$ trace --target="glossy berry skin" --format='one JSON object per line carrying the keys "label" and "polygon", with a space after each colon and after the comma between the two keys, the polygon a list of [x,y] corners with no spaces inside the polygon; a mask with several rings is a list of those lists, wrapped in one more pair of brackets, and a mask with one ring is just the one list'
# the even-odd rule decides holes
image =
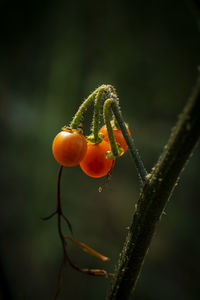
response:
{"label": "glossy berry skin", "polygon": [[[124,151],[125,153],[128,149],[128,147],[126,142],[120,129],[115,128],[111,128],[113,129],[113,133],[116,143],[119,144]],[[108,142],[109,141],[106,125],[104,125],[100,130],[99,132],[103,133],[104,137],[104,140]],[[127,128],[129,135],[131,136],[130,130]]]}
{"label": "glossy berry skin", "polygon": [[65,166],[69,166],[69,167],[78,165],[85,155],[87,150],[87,142],[85,138],[79,131],[75,129],[71,130],[66,129],[58,133],[54,139],[52,146],[52,151],[55,159],[60,165]]}
{"label": "glossy berry skin", "polygon": [[96,144],[88,144],[87,151],[86,155],[80,163],[80,166],[84,173],[85,173],[89,176],[95,178],[99,178],[104,176],[108,174],[112,167],[114,162],[114,160],[110,160],[106,159],[105,155],[107,151],[110,151],[110,144],[105,141],[100,142],[102,143]]}

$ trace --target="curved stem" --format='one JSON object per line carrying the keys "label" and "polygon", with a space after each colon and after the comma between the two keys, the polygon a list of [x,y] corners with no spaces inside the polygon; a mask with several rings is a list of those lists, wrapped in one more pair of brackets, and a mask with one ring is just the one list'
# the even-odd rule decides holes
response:
{"label": "curved stem", "polygon": [[85,100],[84,101],[79,108],[77,112],[73,118],[71,124],[70,122],[70,127],[73,129],[77,129],[81,121],[83,113],[87,110],[88,107],[98,94],[102,95],[103,92],[108,92],[110,90],[111,86],[109,85],[103,85],[99,87],[93,92],[93,93],[89,95],[89,97]]}
{"label": "curved stem", "polygon": [[198,78],[195,88],[178,121],[170,136],[169,140],[162,153],[161,156],[153,170],[148,182],[144,186],[135,209],[131,226],[126,238],[123,249],[121,253],[118,265],[117,276],[116,276],[108,298],[110,300],[127,300],[131,292],[136,285],[145,257],[149,247],[157,225],[162,215],[167,202],[171,195],[182,170],[190,156],[195,146],[198,142],[200,138],[200,78]]}
{"label": "curved stem", "polygon": [[108,136],[111,148],[112,153],[114,157],[118,157],[119,155],[119,154],[116,142],[114,136],[112,128],[110,121],[111,103],[112,105],[113,99],[107,99],[104,103],[103,111],[104,115],[104,119],[107,129]]}
{"label": "curved stem", "polygon": [[[98,105],[100,105],[100,98],[102,97],[102,93],[104,92],[108,95],[116,95],[115,89],[110,85],[101,85],[101,86],[97,88],[94,92],[89,95],[87,99],[84,100],[84,101],[79,108],[77,112],[74,116],[70,124],[70,127],[73,129],[77,129],[81,121],[83,113],[87,110],[87,108],[95,98],[96,96],[96,104],[97,104],[95,109],[96,113],[97,119],[96,121],[93,121],[93,129],[95,136],[96,134],[96,125],[98,128],[99,123],[98,122],[98,118],[100,117],[100,113],[98,111]],[[97,99],[98,97],[98,101]]]}
{"label": "curved stem", "polygon": [[94,107],[94,111],[93,122],[92,131],[94,139],[94,143],[97,143],[102,140],[100,138],[99,140],[98,131],[99,133],[100,117],[100,106],[102,98],[102,97],[104,90],[102,89],[100,89],[96,95]]}
{"label": "curved stem", "polygon": [[70,127],[73,129],[77,129],[81,121],[83,113],[85,112],[87,108],[94,99],[97,93],[97,90],[96,90],[82,103],[77,112],[73,118],[71,124],[70,122]]}
{"label": "curved stem", "polygon": [[129,148],[131,154],[134,160],[139,176],[144,184],[147,180],[147,173],[145,169],[141,158],[140,157],[139,153],[135,145],[133,137],[130,137],[125,122],[121,113],[118,101],[114,100],[111,102],[112,110],[116,118],[123,135]]}

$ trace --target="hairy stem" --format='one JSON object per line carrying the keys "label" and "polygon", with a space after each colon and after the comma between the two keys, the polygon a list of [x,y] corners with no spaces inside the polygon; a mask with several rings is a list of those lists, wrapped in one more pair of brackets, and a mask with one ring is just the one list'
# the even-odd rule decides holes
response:
{"label": "hairy stem", "polygon": [[118,102],[115,100],[113,100],[111,105],[112,107],[113,112],[116,118],[120,128],[122,132],[128,146],[131,154],[135,163],[136,168],[141,179],[144,184],[147,180],[147,173],[145,169],[142,161],[139,154],[134,141],[133,137],[130,137],[125,123],[122,115],[120,111],[120,108]]}
{"label": "hairy stem", "polygon": [[84,113],[87,108],[94,99],[96,95],[97,92],[95,91],[82,103],[77,112],[73,118],[71,124],[70,122],[70,127],[73,129],[77,129],[81,121],[83,113]]}
{"label": "hairy stem", "polygon": [[110,90],[111,86],[109,85],[103,85],[99,87],[98,87],[94,92],[89,95],[87,99],[85,99],[74,116],[71,123],[70,122],[70,127],[73,129],[77,129],[81,121],[83,113],[87,110],[88,107],[95,98],[97,94],[102,95],[103,92]]}
{"label": "hairy stem", "polygon": [[[171,195],[182,170],[184,166],[191,154],[200,137],[200,78],[198,78],[196,85],[176,125],[172,131],[170,138],[159,159],[148,182],[144,186],[135,209],[132,222],[125,241],[120,257],[117,270],[117,274],[113,282],[108,299],[111,300],[124,300],[128,299],[131,291],[136,285],[144,259],[149,247],[158,222],[161,218],[165,206]],[[113,104],[113,111],[118,113]],[[121,122],[119,122],[121,129]]]}
{"label": "hairy stem", "polygon": [[94,111],[93,122],[92,131],[94,139],[94,142],[97,143],[101,140],[98,135],[100,122],[100,106],[102,98],[102,95],[104,91],[102,89],[97,93],[94,106]]}
{"label": "hairy stem", "polygon": [[114,136],[112,128],[110,121],[110,119],[111,105],[113,101],[112,99],[107,99],[104,103],[103,114],[104,112],[104,119],[106,126],[108,134],[109,141],[111,148],[112,154],[114,157],[118,157],[118,150]]}

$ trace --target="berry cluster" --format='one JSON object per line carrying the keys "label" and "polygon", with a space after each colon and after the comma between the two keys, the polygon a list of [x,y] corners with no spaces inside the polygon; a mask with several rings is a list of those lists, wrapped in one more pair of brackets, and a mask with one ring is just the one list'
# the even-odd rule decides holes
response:
{"label": "berry cluster", "polygon": [[[79,126],[83,111],[86,110],[87,105],[91,103],[92,97],[90,96],[82,104],[69,127],[63,127],[61,132],[56,135],[53,142],[52,149],[54,157],[59,164],[63,166],[73,166],[80,165],[80,166],[84,173],[93,178],[99,178],[108,174],[114,165],[115,159],[125,153],[129,149],[123,135],[115,118],[110,122],[109,117],[110,104],[117,99],[114,89],[109,86],[102,86],[95,91],[92,95],[95,100],[93,124],[91,135],[87,137],[84,136],[82,130]],[[104,100],[104,119],[106,124],[101,128],[99,130],[100,120],[100,101]],[[105,94],[109,95],[105,102]],[[131,135],[127,125],[128,134]]]}
{"label": "berry cluster", "polygon": [[[75,166],[80,164],[80,166],[84,173],[91,177],[95,178],[99,178],[104,176],[108,174],[114,164],[114,159],[110,159],[105,156],[111,149],[108,136],[106,125],[104,125],[99,131],[99,133],[102,133],[103,139],[100,143],[93,143],[88,140],[82,133],[80,129],[63,128],[62,131],[57,134],[53,142],[52,149],[54,157],[59,164],[63,166]],[[123,153],[127,152],[128,147],[122,133],[120,129],[114,127],[113,132],[116,144],[118,145],[123,149]]]}

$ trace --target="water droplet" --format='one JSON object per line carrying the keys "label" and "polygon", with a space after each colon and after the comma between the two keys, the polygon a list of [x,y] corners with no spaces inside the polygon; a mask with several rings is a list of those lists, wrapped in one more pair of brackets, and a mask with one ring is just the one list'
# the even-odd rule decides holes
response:
{"label": "water droplet", "polygon": [[98,188],[98,192],[101,193],[102,191],[102,187],[100,185]]}

